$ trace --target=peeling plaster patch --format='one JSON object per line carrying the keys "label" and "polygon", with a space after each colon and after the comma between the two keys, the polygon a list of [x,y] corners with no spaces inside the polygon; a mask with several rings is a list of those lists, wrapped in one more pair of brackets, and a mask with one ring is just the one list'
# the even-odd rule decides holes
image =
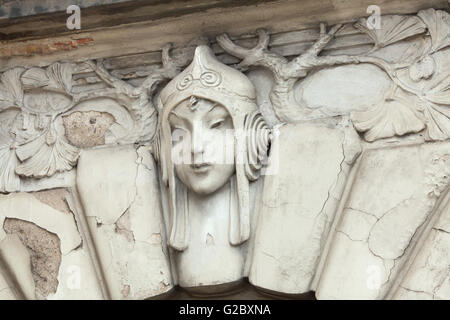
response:
{"label": "peeling plaster patch", "polygon": [[162,240],[161,233],[153,233],[151,237],[151,243],[154,244],[161,244],[162,242]]}
{"label": "peeling plaster patch", "polygon": [[[32,273],[31,260],[30,253],[17,234],[5,234],[5,235],[0,242],[0,258],[2,261],[2,270],[5,281],[9,279],[10,286],[14,288],[15,297],[32,300],[36,299],[36,294],[35,285]],[[0,225],[0,229],[4,234],[3,225],[3,221]]]}
{"label": "peeling plaster patch", "polygon": [[94,42],[93,38],[89,37],[73,39],[62,39],[58,41],[53,41],[47,40],[41,41],[27,42],[0,48],[0,57],[25,56],[39,55],[46,54],[50,54],[55,52],[68,51],[76,49],[81,46],[92,44]]}
{"label": "peeling plaster patch", "polygon": [[[28,193],[15,193],[6,195],[0,195],[0,224],[3,223],[3,219],[8,218],[14,218],[31,222],[40,227],[58,236],[61,242],[61,251],[64,256],[69,253],[74,249],[80,246],[81,242],[81,237],[78,231],[73,215],[68,215],[64,214],[50,206],[43,203],[34,196]],[[0,240],[4,235],[4,231],[0,228]]]}
{"label": "peeling plaster patch", "polygon": [[69,5],[74,4],[78,5],[83,9],[91,7],[126,2],[130,0],[0,0],[1,7],[0,10],[0,19],[22,17],[27,17],[42,13],[47,14],[65,10]]}
{"label": "peeling plaster patch", "polygon": [[30,193],[35,197],[41,202],[59,211],[70,214],[72,213],[65,199],[68,194],[68,190],[61,188],[55,189]]}
{"label": "peeling plaster patch", "polygon": [[[82,246],[82,241],[74,215],[71,210],[67,209],[65,200],[69,192],[65,189],[55,189],[31,193],[14,193],[6,195],[0,195],[0,226],[5,225],[5,228],[0,227],[0,245],[5,266],[18,281],[17,286],[18,293],[28,299],[59,299],[63,298],[74,299],[96,299],[102,297],[96,278],[93,272],[89,256]],[[81,288],[86,289],[90,293],[83,293],[73,287],[78,285],[75,279],[77,270],[82,271]],[[57,242],[57,251],[55,247],[54,242]],[[10,221],[21,221],[14,223]]]}
{"label": "peeling plaster patch", "polygon": [[[137,158],[136,153],[132,147],[128,146],[122,146],[112,149],[106,148],[86,150],[82,150],[78,163],[77,176],[76,181],[85,210],[85,214],[89,217],[95,217],[98,223],[108,225],[113,225],[130,207],[136,196],[136,183],[137,167],[135,163]],[[120,190],[124,192],[117,192],[118,185]]]}
{"label": "peeling plaster patch", "polygon": [[130,210],[127,209],[123,215],[119,218],[115,224],[116,226],[115,231],[119,234],[123,235],[129,242],[134,242],[135,240],[133,232],[132,233],[131,229]]}
{"label": "peeling plaster patch", "polygon": [[37,298],[45,298],[52,293],[56,293],[58,286],[58,276],[61,259],[60,240],[56,234],[49,232],[33,223],[13,218],[5,219],[3,228],[7,234],[17,234],[21,241],[30,253],[32,273],[36,291]]}
{"label": "peeling plaster patch", "polygon": [[164,292],[168,290],[167,289],[170,287],[170,283],[165,281],[161,281],[159,286],[159,290],[160,292]]}
{"label": "peeling plaster patch", "polygon": [[127,298],[129,296],[131,287],[129,286],[131,285],[124,285],[122,290],[121,292],[124,298]]}
{"label": "peeling plaster patch", "polygon": [[[77,187],[99,259],[100,265],[110,292],[112,299],[142,299],[163,293],[171,288],[171,276],[168,258],[164,253],[166,244],[163,240],[163,223],[155,165],[147,147],[136,149],[132,145],[109,148],[96,148],[82,151],[77,168]],[[162,292],[160,286],[161,281],[168,284]],[[130,287],[129,292],[126,286]]]}
{"label": "peeling plaster patch", "polygon": [[87,148],[105,144],[105,135],[115,120],[113,116],[106,112],[91,111],[83,112],[77,111],[63,117],[64,126],[66,130],[66,136],[70,143],[78,147]]}
{"label": "peeling plaster patch", "polygon": [[207,246],[214,245],[214,237],[209,233],[207,233],[206,242],[206,244]]}

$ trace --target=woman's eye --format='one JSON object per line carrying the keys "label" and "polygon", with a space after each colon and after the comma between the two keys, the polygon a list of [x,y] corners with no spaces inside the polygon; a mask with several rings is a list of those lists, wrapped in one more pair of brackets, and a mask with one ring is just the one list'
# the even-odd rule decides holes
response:
{"label": "woman's eye", "polygon": [[187,132],[187,131],[184,127],[178,126],[175,126],[171,127],[171,129],[172,133],[177,132],[179,134]]}
{"label": "woman's eye", "polygon": [[178,127],[174,127],[172,130],[171,134],[172,136],[172,141],[173,143],[177,143],[183,140],[187,135],[188,134],[186,129]]}
{"label": "woman's eye", "polygon": [[217,121],[213,123],[210,127],[212,129],[218,128],[222,126],[224,124],[224,120],[219,120],[221,121]]}

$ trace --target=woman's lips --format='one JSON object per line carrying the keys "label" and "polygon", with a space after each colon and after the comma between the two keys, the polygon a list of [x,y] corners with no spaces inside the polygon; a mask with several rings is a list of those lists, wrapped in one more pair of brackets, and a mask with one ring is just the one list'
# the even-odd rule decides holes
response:
{"label": "woman's lips", "polygon": [[190,165],[192,169],[195,173],[201,173],[206,172],[210,169],[212,164],[210,163],[195,163]]}

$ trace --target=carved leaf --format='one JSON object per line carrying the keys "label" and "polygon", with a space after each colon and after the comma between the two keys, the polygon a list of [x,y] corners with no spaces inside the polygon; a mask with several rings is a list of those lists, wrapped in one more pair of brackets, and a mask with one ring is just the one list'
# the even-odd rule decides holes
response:
{"label": "carved leaf", "polygon": [[10,132],[12,125],[20,111],[13,109],[8,109],[0,114],[0,185],[0,192],[14,192],[19,190],[20,186],[20,178],[15,173],[15,169],[17,165],[18,161],[13,147],[14,143],[14,139]]}
{"label": "carved leaf", "polygon": [[45,70],[41,68],[30,68],[24,72],[21,78],[22,83],[25,89],[36,88],[44,87],[48,85],[49,81],[47,74]]}
{"label": "carved leaf", "polygon": [[424,110],[424,115],[426,119],[427,128],[426,133],[426,138],[429,140],[444,140],[450,138],[450,108],[444,106],[440,106],[432,104],[426,104]]}
{"label": "carved leaf", "polygon": [[450,70],[444,69],[442,73],[436,74],[428,80],[422,80],[425,84],[422,95],[426,99],[422,104],[423,113],[427,123],[426,138],[429,140],[444,140],[450,138]]}
{"label": "carved leaf", "polygon": [[61,112],[68,110],[72,106],[72,101],[71,97],[63,93],[45,90],[41,90],[36,90],[28,91],[24,93],[23,105],[30,113],[37,114],[42,114],[55,115]]}
{"label": "carved leaf", "polygon": [[23,84],[26,89],[37,88],[55,89],[63,91],[69,93],[72,88],[72,74],[73,72],[72,65],[68,63],[54,63],[45,70],[41,68],[30,68],[22,75],[21,79]]}
{"label": "carved leaf", "polygon": [[24,69],[22,68],[13,68],[3,73],[0,78],[0,110],[14,106],[18,106],[21,104],[23,96],[22,86],[20,80],[20,76]]}
{"label": "carved leaf", "polygon": [[48,67],[47,72],[50,81],[48,87],[64,89],[66,92],[70,92],[72,88],[72,75],[73,71],[72,69],[72,65],[67,63],[62,64],[58,63],[55,63]]}
{"label": "carved leaf", "polygon": [[390,137],[396,135],[400,136],[409,133],[415,133],[419,132],[425,128],[425,124],[413,110],[409,107],[412,103],[409,99],[399,96],[379,104],[373,108],[366,111],[352,113],[351,118],[356,129],[361,132],[365,132],[364,136],[365,140],[372,142],[378,139]]}
{"label": "carved leaf", "polygon": [[22,144],[17,147],[16,152],[17,156],[22,162],[16,169],[17,174],[28,177],[36,177],[36,178],[53,175],[56,172],[60,172],[70,170],[75,165],[79,155],[79,150],[65,141],[63,136],[56,131],[53,124],[48,129],[39,134],[36,138],[30,140],[26,139]]}
{"label": "carved leaf", "polygon": [[40,114],[55,115],[68,109],[72,106],[72,98],[70,94],[72,83],[72,65],[67,63],[63,64],[58,63],[54,63],[46,69],[38,68],[31,68],[24,72],[21,78],[23,85],[26,90],[24,94],[23,106],[29,112],[33,114]]}
{"label": "carved leaf", "polygon": [[363,18],[356,22],[354,26],[358,29],[367,34],[374,41],[377,48],[383,47],[418,34],[424,33],[426,30],[426,26],[418,17],[414,16],[386,15],[381,17],[380,23],[382,28],[378,29],[370,29],[367,25],[367,18]]}
{"label": "carved leaf", "polygon": [[[427,128],[425,133],[428,140],[443,140],[450,137],[450,71],[446,66],[446,60],[439,59],[439,53],[431,55],[427,55],[409,67],[408,74],[410,79],[403,78],[403,81],[408,84],[408,88],[421,99],[418,105],[420,111],[423,115]],[[401,72],[396,75],[401,76]],[[408,83],[408,80],[413,81]]]}
{"label": "carved leaf", "polygon": [[437,51],[449,45],[450,45],[450,16],[447,12],[433,9],[422,10],[417,15],[423,20],[427,27],[431,37],[432,45],[431,52]]}
{"label": "carved leaf", "polygon": [[439,104],[450,105],[450,70],[445,70],[445,72],[436,75],[428,81],[428,85],[426,85],[423,91],[423,96],[428,100],[434,103]]}

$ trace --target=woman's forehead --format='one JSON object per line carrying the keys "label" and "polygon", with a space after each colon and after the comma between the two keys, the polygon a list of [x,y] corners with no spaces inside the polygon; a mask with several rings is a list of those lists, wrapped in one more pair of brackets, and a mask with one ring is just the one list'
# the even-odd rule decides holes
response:
{"label": "woman's forehead", "polygon": [[212,114],[219,116],[229,114],[225,107],[218,103],[210,100],[200,98],[192,97],[189,99],[183,100],[170,112],[180,118],[189,119],[193,117],[201,117]]}

